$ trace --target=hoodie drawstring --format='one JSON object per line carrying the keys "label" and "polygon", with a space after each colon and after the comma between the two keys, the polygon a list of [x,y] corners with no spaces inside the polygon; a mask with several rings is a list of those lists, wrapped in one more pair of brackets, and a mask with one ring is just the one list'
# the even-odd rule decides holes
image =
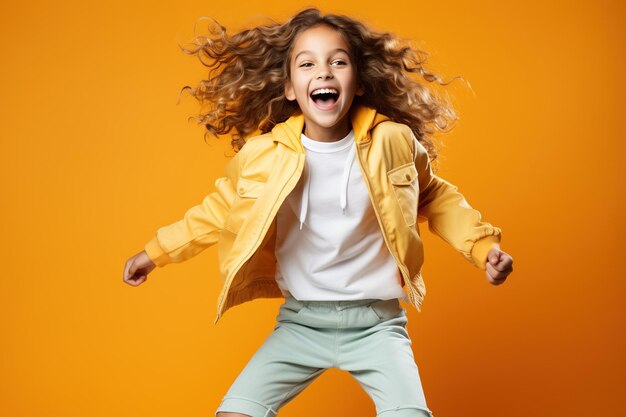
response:
{"label": "hoodie drawstring", "polygon": [[342,178],[342,188],[340,196],[340,203],[343,215],[345,215],[347,203],[348,186],[350,174],[354,160],[355,156],[355,152],[354,143],[352,143],[346,162]]}
{"label": "hoodie drawstring", "polygon": [[303,189],[303,193],[301,203],[300,214],[299,218],[300,222],[300,230],[302,230],[303,224],[305,220],[307,214],[310,189],[310,175],[307,162],[305,157],[305,168],[304,173],[305,177],[305,181]]}
{"label": "hoodie drawstring", "polygon": [[[347,204],[348,187],[350,175],[355,158],[355,146],[353,141],[351,146],[345,163],[341,181],[340,198],[340,204],[343,214],[345,215]],[[304,184],[301,202],[299,221],[300,221],[300,230],[302,230],[303,224],[306,218],[308,207],[310,192],[310,172],[306,163],[306,158],[305,160]]]}

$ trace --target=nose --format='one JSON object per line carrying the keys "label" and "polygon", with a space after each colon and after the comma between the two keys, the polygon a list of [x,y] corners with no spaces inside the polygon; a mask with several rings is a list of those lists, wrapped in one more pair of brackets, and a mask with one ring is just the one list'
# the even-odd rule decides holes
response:
{"label": "nose", "polygon": [[332,72],[326,67],[320,67],[319,73],[317,74],[317,78],[320,79],[328,79],[333,77]]}

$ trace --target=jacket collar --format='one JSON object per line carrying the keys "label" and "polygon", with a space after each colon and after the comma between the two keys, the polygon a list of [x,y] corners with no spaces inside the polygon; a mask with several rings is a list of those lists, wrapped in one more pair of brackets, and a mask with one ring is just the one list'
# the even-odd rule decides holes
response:
{"label": "jacket collar", "polygon": [[[354,131],[354,139],[356,143],[370,140],[369,131],[378,124],[390,118],[386,116],[378,113],[375,109],[359,104],[352,107],[350,111],[350,118],[352,127]],[[304,153],[304,149],[301,143],[300,136],[303,131],[304,125],[304,117],[302,113],[291,117],[287,120],[274,126],[272,133],[274,141],[280,142],[297,152]]]}

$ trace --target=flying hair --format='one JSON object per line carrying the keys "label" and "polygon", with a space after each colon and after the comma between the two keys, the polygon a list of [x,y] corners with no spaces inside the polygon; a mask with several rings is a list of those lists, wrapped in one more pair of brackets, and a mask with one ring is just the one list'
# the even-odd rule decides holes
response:
{"label": "flying hair", "polygon": [[317,8],[307,8],[283,23],[261,25],[229,35],[226,29],[212,18],[208,36],[195,36],[190,47],[180,47],[187,54],[196,55],[202,64],[209,68],[208,79],[201,80],[195,89],[186,85],[181,91],[188,91],[202,104],[197,124],[203,124],[209,133],[215,136],[231,134],[231,145],[236,153],[243,147],[247,138],[254,134],[268,132],[277,124],[301,112],[296,102],[287,100],[284,93],[284,85],[290,75],[290,60],[295,38],[301,31],[323,24],[340,32],[349,43],[351,57],[356,66],[357,82],[364,87],[365,95],[354,97],[353,105],[363,104],[376,110],[396,122],[407,124],[427,150],[431,159],[436,159],[438,153],[432,139],[435,129],[446,131],[458,118],[452,106],[445,100],[431,91],[423,81],[447,85],[440,77],[424,68],[428,54],[388,32],[373,31],[360,22],[344,15],[322,14]]}

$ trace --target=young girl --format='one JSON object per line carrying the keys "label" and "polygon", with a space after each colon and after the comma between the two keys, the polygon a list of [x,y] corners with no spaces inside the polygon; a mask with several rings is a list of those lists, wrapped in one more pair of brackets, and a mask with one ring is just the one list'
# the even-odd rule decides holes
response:
{"label": "young girl", "polygon": [[189,51],[211,61],[209,79],[192,92],[200,101],[211,106],[202,119],[211,134],[224,134],[236,130],[232,143],[237,153],[215,184],[216,191],[207,196],[202,203],[189,209],[182,220],[158,230],[145,249],[127,261],[123,280],[134,287],[141,284],[155,267],[186,260],[218,242],[220,270],[224,283],[217,305],[216,323],[229,308],[260,297],[285,297],[272,332],[233,383],[215,414],[221,417],[235,416],[272,417],[325,370],[332,367],[350,372],[376,404],[377,414],[387,417],[433,416],[427,405],[406,329],[407,317],[399,298],[420,310],[426,290],[420,272],[424,256],[417,221],[428,221],[430,230],[443,238],[478,268],[485,269],[489,283],[500,285],[512,270],[512,257],[499,249],[501,229],[481,221],[480,213],[469,206],[456,187],[436,176],[430,164],[436,156],[430,133],[454,117],[454,112],[409,74],[416,73],[428,82],[440,79],[422,68],[424,53],[402,45],[389,33],[376,33],[346,16],[322,15],[315,9],[306,9],[283,24],[264,25],[229,37],[222,28],[215,39],[204,37],[197,49]]}

